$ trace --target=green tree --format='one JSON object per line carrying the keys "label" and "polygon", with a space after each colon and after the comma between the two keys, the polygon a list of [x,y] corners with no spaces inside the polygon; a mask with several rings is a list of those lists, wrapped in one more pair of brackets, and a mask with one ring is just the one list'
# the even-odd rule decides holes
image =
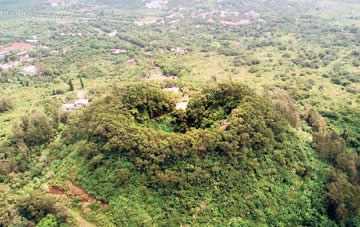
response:
{"label": "green tree", "polygon": [[48,117],[42,112],[34,111],[30,115],[26,115],[21,118],[20,122],[14,125],[13,130],[13,139],[18,143],[24,143],[28,146],[34,146],[44,144],[50,141],[50,139],[54,136],[55,132],[53,125]]}
{"label": "green tree", "polygon": [[111,202],[113,222],[118,226],[153,226],[153,222],[152,217],[148,214],[146,210],[138,201],[134,201],[130,199],[120,196],[112,201]]}
{"label": "green tree", "polygon": [[74,91],[74,87],[72,79],[71,79],[68,81],[69,91]]}
{"label": "green tree", "polygon": [[81,87],[83,90],[85,87],[82,77],[79,78]]}
{"label": "green tree", "polygon": [[121,95],[122,102],[138,120],[145,120],[141,118],[146,118],[148,117],[152,119],[173,111],[175,107],[175,103],[173,99],[156,86],[148,84],[138,84],[129,86],[124,89],[120,91]]}
{"label": "green tree", "polygon": [[37,227],[58,227],[59,225],[55,216],[51,214],[48,215],[42,219],[40,221],[36,226]]}

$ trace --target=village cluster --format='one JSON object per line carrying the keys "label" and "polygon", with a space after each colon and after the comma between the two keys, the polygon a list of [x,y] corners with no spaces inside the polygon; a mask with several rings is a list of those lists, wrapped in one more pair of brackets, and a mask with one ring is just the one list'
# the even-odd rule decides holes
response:
{"label": "village cluster", "polygon": [[30,39],[32,40],[27,40],[23,42],[14,42],[8,45],[4,46],[0,46],[0,71],[4,72],[17,69],[20,74],[25,75],[34,76],[39,73],[39,68],[35,65],[36,60],[31,56],[31,52],[38,41],[38,40],[34,39]]}

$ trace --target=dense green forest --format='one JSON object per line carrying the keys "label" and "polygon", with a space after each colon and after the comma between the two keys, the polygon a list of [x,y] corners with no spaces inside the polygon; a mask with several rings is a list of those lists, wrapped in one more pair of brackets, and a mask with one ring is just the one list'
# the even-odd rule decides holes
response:
{"label": "dense green forest", "polygon": [[274,0],[188,0],[0,0],[0,227],[143,226],[327,226],[360,227],[360,2],[347,0]]}

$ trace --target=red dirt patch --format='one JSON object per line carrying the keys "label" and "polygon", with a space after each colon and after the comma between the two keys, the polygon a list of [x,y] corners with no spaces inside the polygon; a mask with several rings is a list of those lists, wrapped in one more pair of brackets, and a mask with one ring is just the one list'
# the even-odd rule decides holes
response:
{"label": "red dirt patch", "polygon": [[30,44],[23,42],[15,42],[9,45],[4,47],[0,47],[0,52],[4,52],[17,51],[27,51],[33,48],[34,47]]}
{"label": "red dirt patch", "polygon": [[57,186],[49,186],[48,188],[48,192],[49,194],[57,197],[61,197],[65,196],[67,198],[78,198],[80,201],[83,209],[87,209],[89,205],[93,204],[97,202],[104,208],[108,207],[108,205],[105,201],[99,200],[92,196],[83,189],[81,187],[77,186],[70,181],[67,181],[64,186],[65,187]]}
{"label": "red dirt patch", "polygon": [[62,188],[58,186],[50,186],[48,190],[48,193],[55,195],[63,195],[65,194],[65,190]]}
{"label": "red dirt patch", "polygon": [[96,199],[89,194],[83,189],[73,184],[72,182],[68,181],[67,184],[67,186],[69,190],[69,194],[73,196],[77,197],[82,201],[80,202],[92,203],[96,202]]}

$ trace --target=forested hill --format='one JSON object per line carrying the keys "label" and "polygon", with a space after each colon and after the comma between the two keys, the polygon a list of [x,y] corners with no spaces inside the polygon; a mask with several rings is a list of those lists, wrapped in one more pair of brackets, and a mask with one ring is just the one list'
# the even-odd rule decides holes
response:
{"label": "forested hill", "polygon": [[356,1],[324,0],[253,0],[132,0],[0,0],[0,227],[30,226],[43,227],[88,226],[332,226],[360,227],[360,4]]}

